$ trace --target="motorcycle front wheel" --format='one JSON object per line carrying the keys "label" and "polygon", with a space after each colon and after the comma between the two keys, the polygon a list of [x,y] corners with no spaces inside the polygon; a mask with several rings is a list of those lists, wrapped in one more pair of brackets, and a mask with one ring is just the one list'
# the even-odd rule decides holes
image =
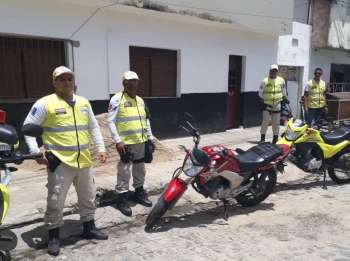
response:
{"label": "motorcycle front wheel", "polygon": [[258,173],[254,175],[248,180],[245,183],[253,182],[251,186],[247,191],[243,192],[236,197],[237,202],[244,207],[249,207],[254,206],[258,204],[264,200],[272,193],[274,188],[276,184],[277,178],[276,172],[273,170],[269,170],[271,171],[266,171]]}
{"label": "motorcycle front wheel", "polygon": [[162,196],[158,199],[158,201],[148,216],[146,220],[145,232],[146,231],[150,231],[157,223],[170,207],[170,204],[165,201]]}
{"label": "motorcycle front wheel", "polygon": [[350,171],[348,170],[340,170],[336,169],[333,167],[328,167],[328,172],[329,176],[335,183],[340,184],[345,184],[350,182]]}

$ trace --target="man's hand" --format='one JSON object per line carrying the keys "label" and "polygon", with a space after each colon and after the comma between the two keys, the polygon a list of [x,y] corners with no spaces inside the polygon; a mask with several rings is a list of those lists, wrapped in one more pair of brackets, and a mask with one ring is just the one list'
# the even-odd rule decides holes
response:
{"label": "man's hand", "polygon": [[328,112],[328,108],[327,105],[324,109],[324,112],[327,116]]}
{"label": "man's hand", "polygon": [[120,142],[116,144],[116,148],[119,154],[121,155],[125,153],[125,149],[124,144],[123,142]]}
{"label": "man's hand", "polygon": [[155,144],[153,140],[149,140],[150,143],[152,147],[152,154],[154,152],[156,148]]}
{"label": "man's hand", "polygon": [[45,150],[41,149],[40,151],[41,155],[41,158],[36,159],[36,162],[41,165],[45,165],[48,166],[48,161],[45,156]]}
{"label": "man's hand", "polygon": [[105,163],[107,159],[107,155],[106,152],[99,152],[97,156],[97,160],[98,159],[100,163]]}

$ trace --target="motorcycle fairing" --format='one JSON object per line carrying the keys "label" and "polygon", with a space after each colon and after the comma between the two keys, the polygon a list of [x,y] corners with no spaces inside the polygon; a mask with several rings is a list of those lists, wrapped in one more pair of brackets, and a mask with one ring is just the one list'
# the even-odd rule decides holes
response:
{"label": "motorcycle fairing", "polygon": [[175,199],[179,198],[186,190],[187,188],[186,184],[180,179],[178,178],[173,178],[167,187],[163,194],[163,197],[166,202],[169,203]]}
{"label": "motorcycle fairing", "polygon": [[313,129],[308,129],[300,138],[295,141],[295,144],[306,143],[316,143],[321,149],[323,153],[323,158],[328,159],[332,157],[345,148],[350,145],[350,141],[348,140],[344,140],[341,142],[337,144],[327,144],[322,137],[322,133],[318,131]]}
{"label": "motorcycle fairing", "polygon": [[0,223],[1,225],[7,213],[9,206],[9,192],[7,188],[7,187],[2,184],[0,184]]}

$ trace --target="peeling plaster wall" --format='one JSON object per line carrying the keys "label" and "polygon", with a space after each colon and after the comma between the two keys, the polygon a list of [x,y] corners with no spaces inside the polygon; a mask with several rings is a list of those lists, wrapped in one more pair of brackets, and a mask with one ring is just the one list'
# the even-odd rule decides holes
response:
{"label": "peeling plaster wall", "polygon": [[340,48],[350,50],[350,5],[346,4],[342,4],[340,3],[333,3],[331,7],[331,11],[330,18],[331,22],[329,31],[328,42],[328,46],[335,48]]}
{"label": "peeling plaster wall", "polygon": [[312,41],[311,43],[313,48],[322,48],[327,47],[328,43],[328,37],[330,22],[330,2],[327,0],[313,0],[312,3]]}

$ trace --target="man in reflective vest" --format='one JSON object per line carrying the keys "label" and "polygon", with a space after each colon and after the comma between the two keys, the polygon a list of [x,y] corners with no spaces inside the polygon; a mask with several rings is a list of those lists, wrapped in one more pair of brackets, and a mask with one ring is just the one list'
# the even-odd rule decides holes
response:
{"label": "man in reflective vest", "polygon": [[130,177],[133,176],[133,186],[135,190],[135,201],[147,207],[151,207],[152,203],[148,198],[146,193],[143,187],[146,173],[144,160],[145,152],[145,142],[148,140],[153,140],[149,119],[147,117],[144,102],[142,98],[136,95],[139,82],[139,77],[134,71],[126,71],[123,76],[123,82],[124,90],[115,94],[111,99],[108,110],[108,125],[113,139],[116,144],[116,148],[120,156],[120,160],[117,166],[117,181],[116,190],[118,194],[118,199],[117,207],[124,215],[131,216],[132,212],[128,202],[128,194]]}
{"label": "man in reflective vest", "polygon": [[313,125],[321,120],[325,115],[327,111],[326,96],[327,89],[326,84],[321,78],[323,72],[321,68],[316,68],[314,72],[314,78],[308,81],[307,85],[305,86],[304,95],[304,106],[307,113],[307,122],[309,126],[313,126]]}
{"label": "man in reflective vest", "polygon": [[[90,104],[88,100],[80,96],[74,94],[74,74],[68,67],[60,66],[53,71],[53,85],[56,92],[37,100],[25,120],[24,124],[34,124],[43,126],[43,133],[42,138],[44,145],[43,157],[37,160],[38,163],[47,165],[48,169],[48,180],[47,187],[48,191],[47,204],[47,208],[44,219],[49,231],[48,252],[52,255],[58,255],[60,250],[59,236],[60,228],[63,224],[63,209],[68,190],[73,182],[77,193],[80,216],[83,225],[83,232],[82,237],[86,239],[92,239],[105,240],[109,237],[100,231],[95,226],[94,218],[95,210],[95,188],[93,176],[91,172],[92,161],[89,149],[90,138],[91,136],[98,149],[98,159],[103,164],[106,160],[105,147],[99,126],[93,112]],[[25,137],[27,143],[31,153],[41,152],[35,138],[29,137]]]}
{"label": "man in reflective vest", "polygon": [[266,133],[271,118],[272,129],[273,131],[273,138],[272,143],[276,143],[278,139],[280,122],[281,103],[282,99],[288,102],[287,97],[284,78],[277,76],[278,70],[278,64],[274,64],[270,66],[269,76],[264,79],[260,86],[259,91],[259,96],[262,100],[262,114],[261,137],[260,142],[265,142]]}

